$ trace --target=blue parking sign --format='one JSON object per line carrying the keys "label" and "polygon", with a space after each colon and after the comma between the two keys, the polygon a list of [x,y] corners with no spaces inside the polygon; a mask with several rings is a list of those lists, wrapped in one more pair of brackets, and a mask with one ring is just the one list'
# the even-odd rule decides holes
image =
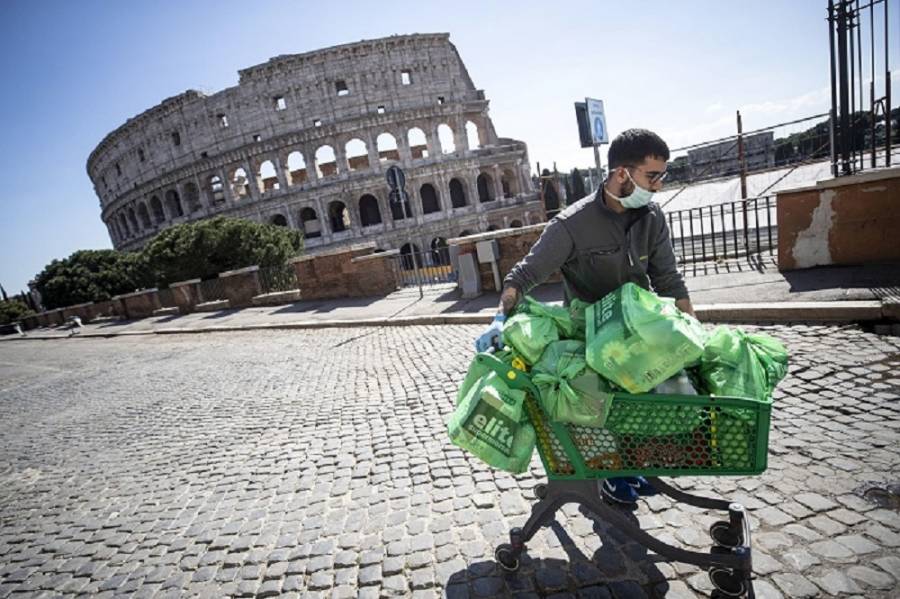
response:
{"label": "blue parking sign", "polygon": [[608,143],[607,127],[606,127],[604,106],[602,100],[586,98],[586,108],[588,116],[588,121],[591,125],[591,131],[592,139],[595,144]]}

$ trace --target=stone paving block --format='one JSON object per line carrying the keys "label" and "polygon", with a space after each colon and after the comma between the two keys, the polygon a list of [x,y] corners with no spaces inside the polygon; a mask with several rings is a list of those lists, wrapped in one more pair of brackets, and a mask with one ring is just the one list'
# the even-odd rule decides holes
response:
{"label": "stone paving block", "polygon": [[785,573],[781,574],[776,574],[771,578],[775,584],[787,597],[798,598],[817,597],[820,593],[820,589],[806,578],[798,574],[790,573]]}
{"label": "stone paving block", "polygon": [[881,550],[879,546],[860,535],[848,535],[846,536],[840,536],[835,539],[836,542],[847,547],[856,555],[862,555],[871,553]]}
{"label": "stone paving block", "polygon": [[[42,455],[64,466],[33,483],[47,502],[30,507],[15,482],[0,487],[0,519],[14,523],[20,510],[35,511],[32,527],[2,528],[0,550],[8,559],[0,568],[0,587],[23,591],[60,583],[67,593],[113,593],[98,587],[113,576],[129,574],[119,588],[137,596],[259,593],[303,597],[346,595],[353,587],[360,596],[475,595],[468,579],[503,578],[492,559],[494,545],[506,541],[509,527],[524,523],[543,470],[536,458],[526,475],[497,473],[447,442],[444,424],[452,410],[456,386],[471,358],[470,343],[478,327],[403,328],[219,334],[211,336],[92,340],[75,355],[45,344],[36,355],[7,355],[0,343],[0,378],[7,363],[53,359],[67,392],[32,387],[25,402],[13,391],[0,406],[0,443],[26,462]],[[900,525],[896,513],[865,503],[852,492],[870,480],[886,480],[885,465],[899,463],[900,449],[882,434],[900,431],[897,384],[887,377],[900,368],[900,346],[848,327],[777,327],[768,329],[789,344],[792,371],[810,372],[805,382],[791,374],[777,391],[769,470],[760,477],[675,479],[685,489],[742,501],[750,512],[754,544],[758,596],[791,596],[777,580],[798,570],[807,582],[837,571],[875,598],[892,574]],[[662,583],[702,597],[710,589],[706,573],[685,564],[646,563],[646,552],[570,507],[556,518],[572,542],[542,530],[532,541],[515,586],[503,579],[509,593],[539,596],[612,596],[610,581],[652,596]],[[660,539],[705,545],[708,525],[717,518],[658,496],[643,501],[636,518]],[[84,420],[66,420],[72,431],[88,421],[96,424],[64,446],[40,445],[26,432],[36,425],[51,435],[61,424],[52,417],[65,400],[78,407]],[[242,569],[255,566],[257,588],[240,588]],[[383,590],[383,580],[404,577],[404,590]],[[102,498],[117,496],[115,517]],[[130,447],[128,454],[107,451],[108,446]],[[569,557],[576,548],[593,561]],[[549,558],[558,566],[534,569]],[[857,557],[838,537],[864,553]],[[90,376],[102,364],[104,377]]]}

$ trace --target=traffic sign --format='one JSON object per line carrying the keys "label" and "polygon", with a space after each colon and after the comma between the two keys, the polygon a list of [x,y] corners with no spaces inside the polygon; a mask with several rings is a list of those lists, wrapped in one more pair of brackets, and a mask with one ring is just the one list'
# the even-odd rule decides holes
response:
{"label": "traffic sign", "polygon": [[391,189],[402,189],[405,185],[405,175],[401,169],[397,165],[393,165],[388,168],[385,175],[388,184]]}
{"label": "traffic sign", "polygon": [[603,101],[596,99],[586,98],[585,101],[592,140],[594,144],[609,143],[607,131]]}

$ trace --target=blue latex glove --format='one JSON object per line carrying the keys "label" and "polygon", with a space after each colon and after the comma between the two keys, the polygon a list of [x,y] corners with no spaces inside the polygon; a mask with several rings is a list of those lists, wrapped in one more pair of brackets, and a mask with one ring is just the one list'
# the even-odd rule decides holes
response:
{"label": "blue latex glove", "polygon": [[476,339],[475,343],[476,351],[481,352],[487,351],[492,346],[499,350],[503,348],[502,328],[506,318],[504,314],[497,314],[492,322],[486,330]]}

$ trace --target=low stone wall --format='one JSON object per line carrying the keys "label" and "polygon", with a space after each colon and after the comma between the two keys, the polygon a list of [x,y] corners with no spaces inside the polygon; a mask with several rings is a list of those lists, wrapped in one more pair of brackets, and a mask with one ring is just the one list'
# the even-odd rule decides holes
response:
{"label": "low stone wall", "polygon": [[120,303],[124,312],[124,317],[128,319],[134,319],[145,318],[153,315],[153,312],[161,307],[158,295],[158,290],[155,288],[151,289],[137,291],[129,294],[125,294],[114,297],[113,300],[118,300]]}
{"label": "low stone wall", "polygon": [[[512,229],[508,229],[463,237],[448,240],[448,245],[457,247],[459,255],[468,254],[476,254],[476,244],[481,241],[496,239],[499,247],[499,259],[498,264],[502,287],[502,281],[516,263],[526,256],[543,231],[547,223],[541,223],[535,225]],[[495,287],[492,267],[490,263],[479,264],[476,256],[475,261],[478,267],[481,280],[481,286],[483,291],[501,291]],[[558,270],[546,282],[561,282],[561,275]]]}
{"label": "low stone wall", "polygon": [[365,244],[339,250],[295,258],[291,261],[295,268],[301,289],[301,298],[305,300],[376,296],[389,293],[398,287],[392,261],[397,252],[385,252],[375,253],[375,244]]}
{"label": "low stone wall", "polygon": [[224,272],[219,274],[219,278],[223,280],[223,287],[231,308],[235,308],[248,307],[253,305],[253,298],[261,293],[259,281],[259,266],[252,266],[236,270]]}
{"label": "low stone wall", "polygon": [[93,302],[89,302],[67,307],[61,309],[63,321],[67,321],[76,315],[82,322],[89,322],[95,318],[94,306]]}
{"label": "low stone wall", "polygon": [[103,317],[112,317],[123,316],[119,310],[120,302],[112,300],[106,300],[99,302],[95,302],[93,310],[94,314],[94,318]]}
{"label": "low stone wall", "polygon": [[36,328],[40,325],[39,314],[32,314],[21,319],[21,323],[23,330],[27,330]]}
{"label": "low stone wall", "polygon": [[823,265],[854,265],[869,262],[900,261],[900,243],[896,237],[900,227],[900,168],[873,170],[857,175],[820,181],[816,186],[777,192],[778,252],[778,270],[800,269]]}
{"label": "low stone wall", "polygon": [[200,296],[199,285],[202,279],[192,279],[170,284],[169,287],[172,291],[175,302],[178,309],[181,314],[187,314],[193,312],[197,304],[200,303]]}

